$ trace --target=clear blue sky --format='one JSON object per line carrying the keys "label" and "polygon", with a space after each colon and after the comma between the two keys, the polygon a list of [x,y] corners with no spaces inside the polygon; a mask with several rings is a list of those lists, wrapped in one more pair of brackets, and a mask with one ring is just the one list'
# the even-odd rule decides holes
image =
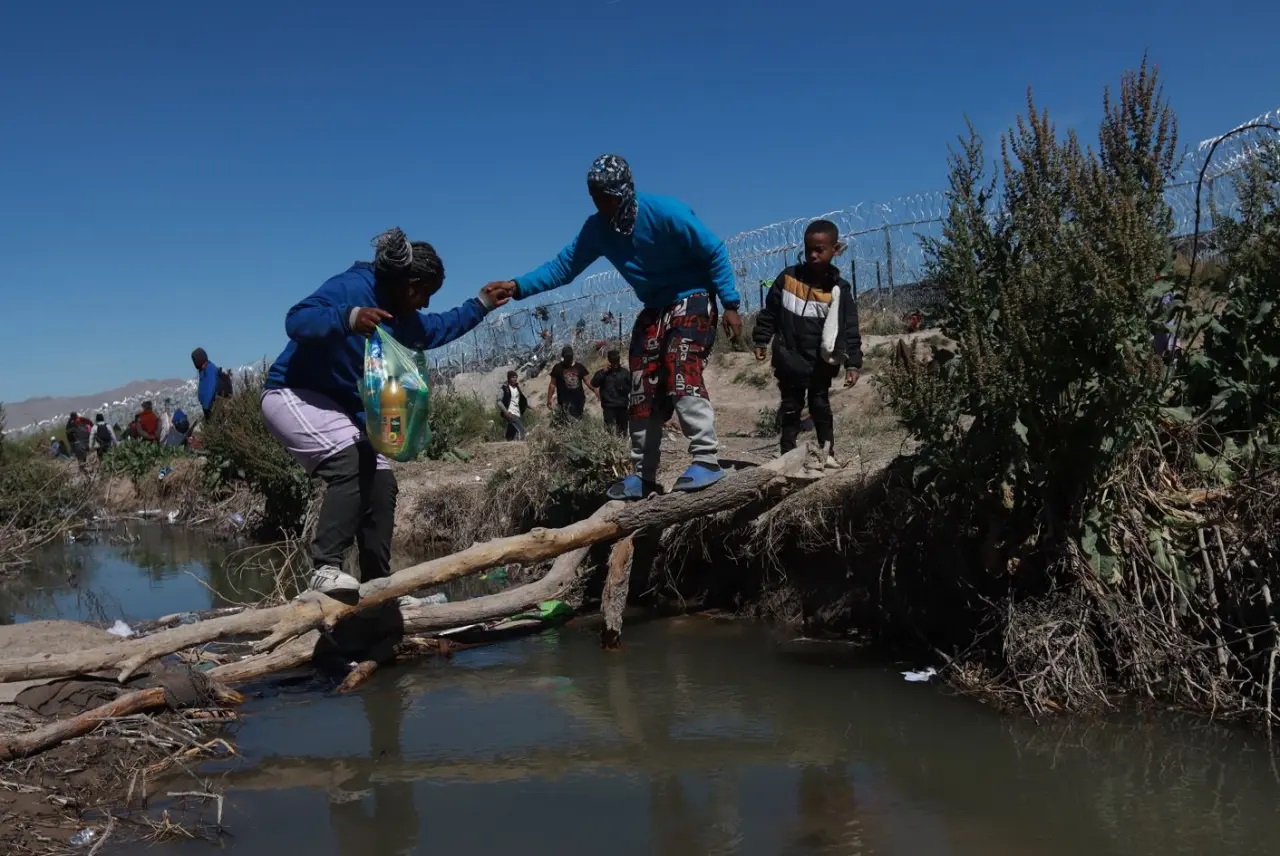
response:
{"label": "clear blue sky", "polygon": [[286,307],[367,252],[370,237],[394,223],[435,244],[447,264],[448,282],[433,306],[446,309],[489,280],[518,275],[557,252],[590,211],[583,175],[594,155],[613,150],[629,157],[641,188],[682,197],[723,237],[765,223],[942,186],[947,148],[969,114],[983,134],[997,135],[1022,107],[1028,84],[1061,124],[1095,128],[1102,89],[1151,49],[1189,143],[1280,105],[1280,68],[1269,40],[1280,22],[1280,5],[1271,0],[1221,4],[1084,0],[1048,4],[743,0],[587,0],[325,3],[288,2],[148,3],[6,4],[0,12],[0,250],[3,260],[0,400],[94,392],[136,379],[189,375],[191,347],[204,346],[216,362],[232,365],[279,353]]}

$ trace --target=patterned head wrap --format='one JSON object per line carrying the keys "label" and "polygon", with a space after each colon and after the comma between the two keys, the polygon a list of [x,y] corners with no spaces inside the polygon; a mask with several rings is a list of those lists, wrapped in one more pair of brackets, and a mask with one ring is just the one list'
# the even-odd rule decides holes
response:
{"label": "patterned head wrap", "polygon": [[594,162],[588,173],[587,181],[590,190],[618,199],[620,204],[611,220],[611,225],[618,233],[630,236],[634,231],[637,214],[637,205],[633,177],[628,163],[621,156],[610,154],[599,156]]}

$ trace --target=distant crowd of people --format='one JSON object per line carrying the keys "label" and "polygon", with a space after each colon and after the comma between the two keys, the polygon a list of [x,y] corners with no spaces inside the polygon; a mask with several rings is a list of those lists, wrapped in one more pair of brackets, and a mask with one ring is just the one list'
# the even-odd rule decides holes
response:
{"label": "distant crowd of people", "polygon": [[[64,428],[64,437],[50,436],[46,452],[51,457],[59,459],[75,459],[83,468],[88,466],[91,454],[100,462],[116,446],[125,442],[142,442],[174,447],[192,447],[196,424],[181,407],[175,407],[171,398],[165,398],[160,409],[156,409],[152,400],[143,401],[139,410],[125,427],[117,423],[108,425],[103,413],[96,414],[93,422],[79,412],[71,412]],[[217,367],[200,347],[192,352],[191,358],[197,374],[197,396],[204,422],[212,419],[217,398],[230,396],[234,390],[230,372]]]}
{"label": "distant crowd of people", "polygon": [[[591,392],[600,406],[605,424],[616,435],[624,437],[628,434],[628,412],[632,383],[631,370],[622,366],[620,352],[615,349],[607,352],[607,365],[592,375],[584,364],[578,361],[572,346],[565,346],[561,353],[561,359],[551,368],[546,401],[547,408],[561,421],[576,421],[583,417],[587,401],[587,390]],[[525,440],[527,435],[525,420],[530,403],[520,386],[518,371],[508,371],[506,383],[499,389],[496,403],[500,414],[507,424],[506,440]]]}

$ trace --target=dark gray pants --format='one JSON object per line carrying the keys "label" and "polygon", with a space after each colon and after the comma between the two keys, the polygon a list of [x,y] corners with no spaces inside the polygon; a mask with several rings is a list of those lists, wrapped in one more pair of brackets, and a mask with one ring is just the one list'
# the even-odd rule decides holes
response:
{"label": "dark gray pants", "polygon": [[376,454],[368,441],[361,441],[327,458],[318,465],[313,474],[323,480],[327,486],[311,551],[313,566],[317,568],[327,565],[340,568],[354,539],[357,546],[361,581],[366,581],[390,575],[391,546],[398,487],[393,471],[376,468]]}

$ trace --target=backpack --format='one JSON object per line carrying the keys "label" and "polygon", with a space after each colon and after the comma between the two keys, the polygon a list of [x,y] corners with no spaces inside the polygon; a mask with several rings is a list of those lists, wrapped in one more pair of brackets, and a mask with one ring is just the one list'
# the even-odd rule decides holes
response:
{"label": "backpack", "polygon": [[183,410],[179,409],[174,412],[172,419],[173,426],[181,433],[185,435],[190,431],[190,423],[188,418]]}
{"label": "backpack", "polygon": [[219,369],[216,390],[216,397],[231,397],[233,394],[233,380],[231,372],[224,368]]}
{"label": "backpack", "polygon": [[114,435],[109,426],[105,423],[99,423],[96,428],[95,433],[95,438],[100,449],[108,449],[114,440]]}

